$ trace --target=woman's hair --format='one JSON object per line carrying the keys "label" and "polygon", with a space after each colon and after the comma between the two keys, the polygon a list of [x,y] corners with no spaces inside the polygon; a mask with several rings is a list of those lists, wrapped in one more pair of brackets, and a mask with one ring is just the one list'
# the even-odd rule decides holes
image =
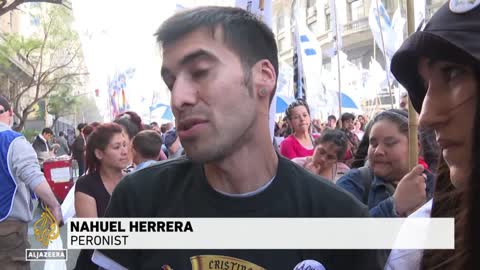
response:
{"label": "woman's hair", "polygon": [[343,131],[335,129],[328,129],[323,132],[321,136],[315,140],[315,146],[321,144],[330,142],[334,144],[338,147],[338,150],[336,154],[337,158],[337,160],[341,160],[343,159],[347,149],[348,143],[348,139]]}
{"label": "woman's hair", "polygon": [[356,152],[354,156],[354,159],[351,165],[351,168],[359,168],[364,166],[367,155],[368,155],[369,139],[370,130],[372,125],[372,121],[371,121],[366,124],[366,126],[362,140],[360,142]]}
{"label": "woman's hair", "polygon": [[420,150],[420,154],[428,165],[430,171],[436,172],[438,167],[441,153],[441,149],[436,139],[436,135],[434,129],[423,127],[419,127],[418,134],[419,142],[421,146]]}
{"label": "woman's hair", "polygon": [[95,150],[98,149],[104,151],[108,145],[115,134],[122,133],[122,127],[115,123],[107,123],[103,124],[100,124],[89,136],[87,140],[86,149],[86,168],[88,175],[99,171],[102,163],[98,159],[95,154]]}
{"label": "woman's hair", "polygon": [[409,131],[408,122],[408,113],[405,112],[400,110],[394,109],[390,109],[392,110],[383,111],[379,113],[373,118],[371,126],[375,125],[378,121],[386,120],[396,124],[400,132],[405,135],[408,136],[408,129]]}
{"label": "woman's hair", "polygon": [[310,110],[308,104],[303,100],[297,100],[295,101],[289,105],[285,112],[286,116],[288,120],[292,120],[292,117],[293,109],[299,106],[304,106],[306,109],[309,115],[310,115]]}
{"label": "woman's hair", "polygon": [[95,127],[91,125],[87,125],[83,128],[82,132],[85,138],[89,138],[88,137],[95,129]]}
{"label": "woman's hair", "polygon": [[[480,216],[480,196],[478,196],[480,189],[480,160],[478,157],[480,154],[480,96],[477,95],[476,108],[472,133],[473,138],[472,157],[470,161],[471,173],[463,187],[455,188],[451,182],[449,169],[445,162],[441,158],[439,173],[437,178],[431,217],[455,217],[455,250],[429,250],[425,251],[422,260],[421,269],[425,270],[436,269],[468,269],[466,270],[480,269],[480,258],[478,254],[480,250]],[[477,93],[480,95],[480,66],[474,66],[477,80]]]}

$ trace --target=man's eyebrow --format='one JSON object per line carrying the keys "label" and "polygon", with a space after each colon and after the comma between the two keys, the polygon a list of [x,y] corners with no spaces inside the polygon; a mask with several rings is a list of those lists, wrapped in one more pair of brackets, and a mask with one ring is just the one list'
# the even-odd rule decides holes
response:
{"label": "man's eyebrow", "polygon": [[[217,60],[217,57],[216,57],[209,52],[203,49],[200,49],[188,54],[182,58],[180,62],[180,66],[182,66],[187,65],[196,60],[200,58],[204,58],[208,60]],[[163,67],[162,66],[161,73],[162,77],[164,77],[172,72],[167,68]]]}
{"label": "man's eyebrow", "polygon": [[209,52],[205,50],[201,49],[198,50],[184,56],[180,62],[180,65],[186,65],[200,58],[205,58],[209,60],[216,60],[217,58]]}

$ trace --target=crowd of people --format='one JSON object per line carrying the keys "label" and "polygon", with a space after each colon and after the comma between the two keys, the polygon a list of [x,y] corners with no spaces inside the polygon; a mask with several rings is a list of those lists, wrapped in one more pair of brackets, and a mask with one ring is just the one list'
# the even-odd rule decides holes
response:
{"label": "crowd of people", "polygon": [[[275,139],[269,131],[269,105],[275,93],[278,70],[277,46],[272,31],[255,16],[241,9],[222,7],[203,7],[178,13],[164,22],[155,35],[163,54],[161,75],[171,92],[171,103],[176,123],[145,125],[137,114],[131,111],[119,114],[113,122],[78,125],[79,134],[69,145],[69,150],[79,165],[80,176],[75,185],[75,208],[77,217],[347,217],[455,217],[455,250],[449,250],[273,250],[82,250],[75,269],[158,269],[190,269],[194,259],[206,253],[213,259],[247,262],[265,269],[373,269],[480,269],[477,253],[480,238],[476,228],[479,222],[478,198],[480,171],[476,157],[480,150],[477,142],[480,124],[479,91],[480,50],[477,46],[480,26],[480,0],[460,9],[452,0],[439,9],[428,24],[407,39],[392,59],[392,73],[406,89],[416,112],[420,113],[418,134],[419,150],[417,166],[410,168],[408,158],[410,135],[406,96],[401,99],[401,109],[382,110],[371,118],[344,112],[338,119],[331,114],[325,123],[311,118],[309,105],[303,100],[294,101],[286,110],[285,117],[275,128]],[[61,212],[40,171],[41,155],[31,154],[51,150],[47,142],[54,132],[45,128],[31,147],[19,134],[9,130],[12,115],[10,104],[2,97],[0,101],[0,145],[2,182],[0,197],[9,207],[0,204],[0,248],[7,232],[22,231],[17,238],[24,239],[25,223],[31,219],[29,194],[34,192],[44,200],[61,223]],[[0,251],[0,262],[6,261],[12,265],[26,263],[17,260],[21,251],[12,248],[11,257]],[[25,151],[30,164],[18,163]]]}

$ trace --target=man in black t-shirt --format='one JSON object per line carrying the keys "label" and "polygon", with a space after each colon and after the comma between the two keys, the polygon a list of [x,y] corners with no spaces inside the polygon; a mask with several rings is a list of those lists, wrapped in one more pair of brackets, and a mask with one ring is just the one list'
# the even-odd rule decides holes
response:
{"label": "man in black t-shirt", "polygon": [[[277,50],[274,36],[270,29],[251,14],[241,9],[222,7],[202,7],[177,14],[165,21],[156,34],[163,51],[162,77],[171,92],[172,110],[175,116],[177,132],[187,156],[156,165],[126,176],[114,191],[105,217],[363,217],[368,216],[368,211],[349,195],[323,179],[318,178],[278,155],[273,148],[268,126],[269,106],[275,91],[278,68]],[[212,262],[222,265],[223,269],[292,269],[298,264],[309,259],[320,262],[327,270],[378,269],[376,251],[302,250],[101,250],[94,253],[93,260],[98,264],[109,269],[201,269],[191,266]]]}

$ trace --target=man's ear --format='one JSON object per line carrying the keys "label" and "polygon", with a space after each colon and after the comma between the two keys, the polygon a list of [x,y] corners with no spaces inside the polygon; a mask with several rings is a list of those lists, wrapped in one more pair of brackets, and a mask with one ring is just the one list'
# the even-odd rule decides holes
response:
{"label": "man's ear", "polygon": [[272,95],[275,90],[276,81],[277,79],[277,75],[273,66],[269,60],[264,59],[257,62],[252,68],[252,83],[254,94],[261,98],[267,97],[269,99]]}

